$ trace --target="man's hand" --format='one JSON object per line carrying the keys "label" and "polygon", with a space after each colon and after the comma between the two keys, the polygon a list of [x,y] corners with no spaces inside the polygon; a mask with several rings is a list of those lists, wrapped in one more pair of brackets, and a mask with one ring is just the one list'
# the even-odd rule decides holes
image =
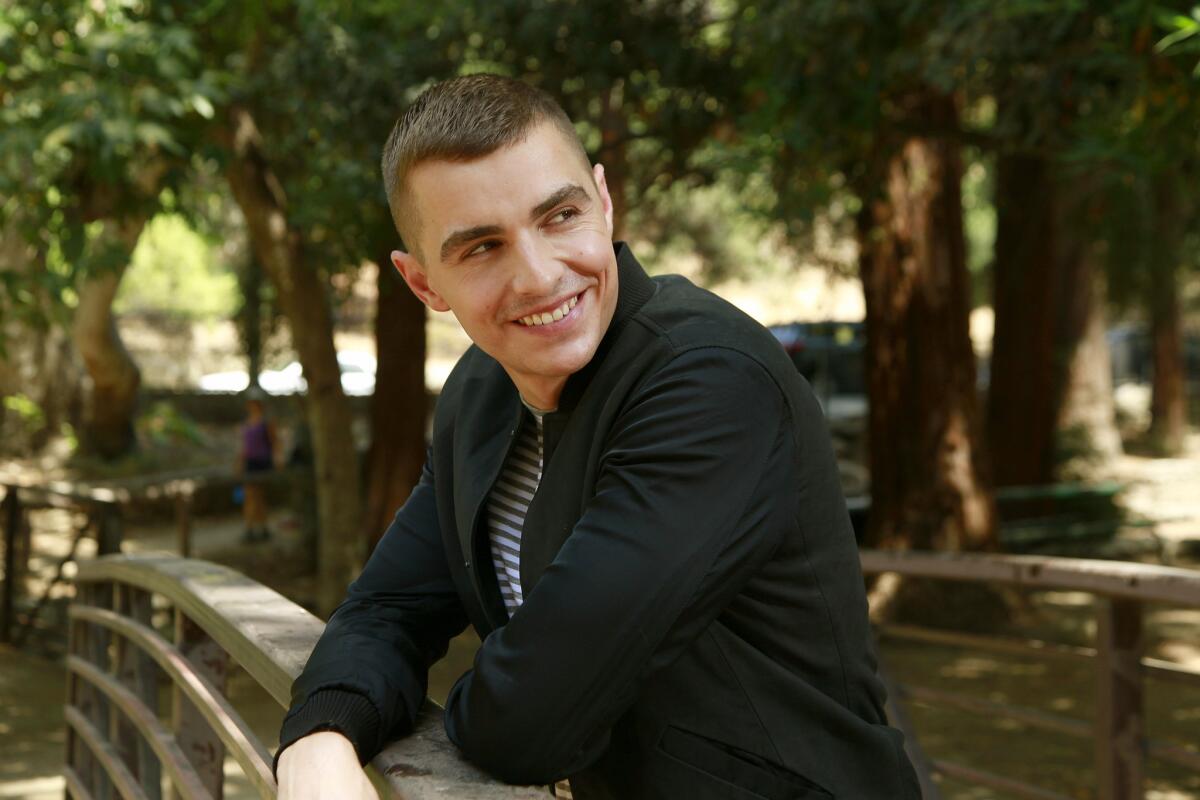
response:
{"label": "man's hand", "polygon": [[277,774],[279,800],[379,800],[379,796],[360,765],[355,750],[349,739],[334,731],[319,731],[299,739],[285,749],[278,762]]}

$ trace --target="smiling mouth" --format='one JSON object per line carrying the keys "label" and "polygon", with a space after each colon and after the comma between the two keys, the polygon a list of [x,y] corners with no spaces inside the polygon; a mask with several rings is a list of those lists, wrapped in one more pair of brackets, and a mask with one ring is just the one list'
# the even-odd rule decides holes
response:
{"label": "smiling mouth", "polygon": [[526,327],[536,327],[551,324],[560,320],[567,316],[576,305],[580,295],[576,295],[563,302],[560,306],[548,312],[529,315],[516,320],[517,323]]}

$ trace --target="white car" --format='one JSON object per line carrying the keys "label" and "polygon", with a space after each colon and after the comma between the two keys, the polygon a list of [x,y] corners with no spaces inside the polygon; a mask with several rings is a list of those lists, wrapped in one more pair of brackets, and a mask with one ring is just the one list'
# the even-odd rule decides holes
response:
{"label": "white car", "polygon": [[[377,362],[374,356],[360,351],[342,351],[337,353],[343,390],[347,395],[364,396],[374,393]],[[259,375],[259,385],[267,394],[280,395],[303,393],[308,389],[299,361],[292,361],[280,370],[264,370]],[[200,378],[199,384],[201,391],[210,392],[237,393],[247,390],[248,384],[248,374],[244,371],[231,371],[205,375]]]}

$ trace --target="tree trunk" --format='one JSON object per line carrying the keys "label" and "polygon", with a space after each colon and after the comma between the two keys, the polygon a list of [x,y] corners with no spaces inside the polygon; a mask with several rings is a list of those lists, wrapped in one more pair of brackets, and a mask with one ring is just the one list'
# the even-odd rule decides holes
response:
{"label": "tree trunk", "polygon": [[620,79],[604,93],[600,121],[601,144],[597,157],[605,169],[606,182],[613,205],[613,240],[622,240],[625,235],[625,220],[627,209],[628,161],[627,150],[628,123],[623,106],[624,84]]}
{"label": "tree trunk", "polygon": [[[995,541],[994,503],[981,452],[981,431],[975,385],[975,363],[968,332],[969,297],[961,202],[961,163],[956,144],[946,140],[910,138],[886,161],[881,184],[873,196],[867,196],[857,220],[861,272],[867,308],[871,503],[867,539],[871,546],[949,550],[992,549]],[[921,99],[920,111],[952,129],[956,111],[952,99],[932,94]]]}
{"label": "tree trunk", "polygon": [[1106,304],[1103,277],[1090,258],[1084,257],[1077,293],[1081,313],[1086,316],[1081,324],[1083,330],[1070,358],[1063,404],[1058,429],[1058,444],[1056,450],[1056,470],[1062,479],[1064,468],[1069,478],[1085,478],[1094,474],[1094,468],[1120,455],[1123,447],[1116,425],[1111,356],[1106,336],[1107,324]]}
{"label": "tree trunk", "polygon": [[1051,483],[1054,475],[1054,443],[1059,404],[1056,393],[1055,335],[1055,318],[1061,308],[1061,298],[1051,290],[1059,266],[1053,221],[1055,187],[1048,161],[1043,157],[1004,153],[998,157],[996,192],[997,222],[994,277],[994,329],[987,416],[993,476],[997,486]]}
{"label": "tree trunk", "polygon": [[318,609],[327,615],[343,597],[347,586],[363,565],[361,486],[358,460],[352,437],[350,406],[343,391],[333,340],[333,327],[327,289],[317,270],[306,262],[299,235],[288,225],[286,198],[263,153],[257,127],[249,110],[237,107],[230,109],[229,128],[223,133],[230,157],[225,170],[232,192],[244,216],[254,254],[274,284],[283,314],[287,318],[308,387],[306,408],[313,444],[319,525],[318,548]]}
{"label": "tree trunk", "polygon": [[1103,292],[1099,289],[1094,230],[1099,223],[1098,195],[1085,176],[1067,175],[1048,157],[1006,153],[998,158],[996,200],[998,220],[995,266],[993,355],[988,406],[988,424],[995,479],[998,486],[1049,484],[1058,478],[1059,468],[1076,456],[1107,458],[1121,451],[1112,399],[1110,356],[1104,333]]}
{"label": "tree trunk", "polygon": [[243,345],[247,359],[248,387],[259,387],[262,368],[263,331],[262,308],[263,304],[262,287],[262,270],[257,261],[251,259],[243,268],[240,275],[240,285],[244,302],[238,316],[238,321]]}
{"label": "tree trunk", "polygon": [[1186,397],[1182,321],[1179,298],[1179,265],[1182,215],[1177,177],[1164,174],[1156,179],[1154,190],[1153,226],[1148,303],[1151,327],[1153,374],[1150,438],[1151,445],[1155,452],[1164,456],[1176,456],[1182,453],[1186,426]]}
{"label": "tree trunk", "polygon": [[383,534],[396,511],[405,501],[418,480],[425,456],[427,404],[424,376],[426,307],[405,286],[387,257],[379,260],[377,311],[375,325],[377,368],[375,391],[372,401],[372,440],[367,462],[366,538],[372,548]]}
{"label": "tree trunk", "polygon": [[126,454],[137,446],[133,424],[140,381],[140,372],[120,339],[112,313],[112,305],[123,274],[146,221],[146,217],[138,215],[118,220],[103,220],[104,231],[96,246],[119,247],[126,255],[120,266],[86,277],[78,289],[78,302],[72,322],[72,339],[83,360],[90,383],[85,395],[83,423],[79,438],[82,450],[109,460]]}

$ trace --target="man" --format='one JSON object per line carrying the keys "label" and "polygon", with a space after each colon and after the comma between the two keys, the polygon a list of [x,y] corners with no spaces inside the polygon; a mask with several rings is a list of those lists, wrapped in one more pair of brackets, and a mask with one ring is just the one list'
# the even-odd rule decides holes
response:
{"label": "man", "polygon": [[426,693],[427,668],[445,653],[448,640],[472,623],[483,642],[473,666],[452,688],[444,710],[447,734],[469,759],[506,782],[548,784],[567,778],[577,800],[600,798],[917,798],[916,782],[897,731],[885,725],[882,688],[875,675],[858,557],[820,407],[769,332],[735,309],[680,278],[649,279],[625,244],[612,244],[612,207],[602,166],[591,167],[568,118],[549,97],[517,81],[481,74],[435,85],[400,119],[385,149],[384,170],[392,212],[409,253],[393,252],[394,263],[414,293],[433,310],[453,312],[474,343],[448,379],[438,404],[429,458],[418,484],[333,617],[293,690],[294,703],[283,726],[278,772],[283,795],[343,797],[371,793],[359,768],[389,740],[407,734]]}

